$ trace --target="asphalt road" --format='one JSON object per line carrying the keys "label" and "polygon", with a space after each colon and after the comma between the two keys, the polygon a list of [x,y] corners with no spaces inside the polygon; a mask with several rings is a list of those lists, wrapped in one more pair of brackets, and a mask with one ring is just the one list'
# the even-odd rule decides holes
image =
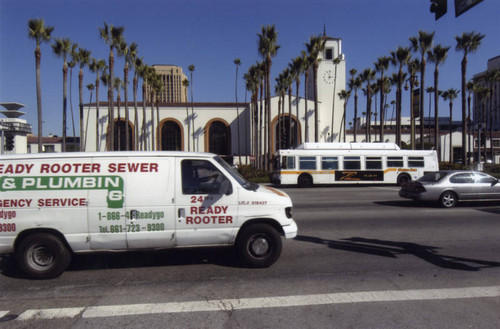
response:
{"label": "asphalt road", "polygon": [[22,279],[8,258],[0,260],[0,327],[23,328],[59,327],[64,328],[106,328],[113,327],[136,328],[466,328],[500,328],[500,205],[496,203],[470,203],[451,209],[442,209],[435,205],[418,204],[399,198],[396,186],[334,186],[305,189],[283,188],[294,200],[294,217],[299,227],[298,238],[284,241],[282,256],[276,264],[267,269],[239,268],[230,258],[230,249],[174,250],[150,253],[140,252],[76,257],[68,271],[55,280],[37,281]]}

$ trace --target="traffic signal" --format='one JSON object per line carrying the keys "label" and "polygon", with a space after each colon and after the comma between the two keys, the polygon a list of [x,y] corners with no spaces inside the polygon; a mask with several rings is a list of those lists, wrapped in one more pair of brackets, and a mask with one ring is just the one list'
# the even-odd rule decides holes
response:
{"label": "traffic signal", "polygon": [[5,136],[5,149],[8,151],[12,151],[14,148],[14,135],[11,133],[6,133]]}
{"label": "traffic signal", "polygon": [[429,0],[431,1],[430,12],[436,13],[435,14],[435,20],[437,20],[447,12],[447,0]]}

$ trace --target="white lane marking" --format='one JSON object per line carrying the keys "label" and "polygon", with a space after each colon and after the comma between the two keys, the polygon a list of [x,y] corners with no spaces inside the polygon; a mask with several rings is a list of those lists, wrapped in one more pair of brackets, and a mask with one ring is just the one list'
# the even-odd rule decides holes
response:
{"label": "white lane marking", "polygon": [[1,318],[8,314],[10,312],[8,311],[0,311],[0,318]]}
{"label": "white lane marking", "polygon": [[400,189],[400,187],[376,187],[374,186],[371,188],[375,189],[379,189],[393,191],[399,191]]}
{"label": "white lane marking", "polygon": [[133,304],[125,305],[113,305],[52,309],[28,310],[20,315],[18,319],[22,321],[29,320],[67,318],[76,317],[80,315],[84,318],[94,318],[152,314],[198,312],[223,311],[230,311],[250,309],[292,307],[339,304],[402,301],[440,300],[500,297],[500,286],[437,289],[380,291],[303,295],[270,297],[214,300],[164,303]]}
{"label": "white lane marking", "polygon": [[86,308],[84,307],[77,307],[73,308],[60,308],[48,309],[32,310],[28,310],[22,313],[16,320],[26,320],[49,319],[73,318],[81,314]]}

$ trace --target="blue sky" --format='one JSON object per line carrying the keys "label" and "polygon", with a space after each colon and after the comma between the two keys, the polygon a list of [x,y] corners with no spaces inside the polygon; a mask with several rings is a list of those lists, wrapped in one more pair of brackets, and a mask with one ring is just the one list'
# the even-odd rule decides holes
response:
{"label": "blue sky", "polygon": [[[103,22],[125,27],[126,42],[138,42],[140,54],[148,64],[174,64],[182,67],[185,72],[190,64],[194,64],[194,100],[204,102],[234,102],[235,67],[233,59],[241,58],[240,77],[247,71],[248,67],[261,59],[257,51],[257,35],[262,25],[275,24],[279,33],[278,43],[281,47],[273,62],[272,81],[304,47],[310,36],[323,33],[324,25],[328,36],[342,38],[348,71],[353,68],[359,71],[372,66],[377,58],[388,54],[399,46],[409,46],[409,37],[417,35],[419,30],[436,31],[435,42],[451,47],[447,61],[440,69],[440,89],[460,88],[460,63],[463,53],[455,51],[455,36],[466,32],[475,31],[486,35],[478,51],[469,55],[468,80],[473,74],[486,70],[487,59],[500,55],[500,0],[485,0],[459,17],[454,17],[454,0],[448,0],[448,13],[436,22],[429,10],[430,0],[43,0],[0,0],[0,102],[19,102],[26,105],[24,118],[32,125],[36,134],[36,100],[34,52],[35,42],[27,37],[27,23],[30,18],[45,18],[45,24],[55,26],[53,37],[67,37],[92,52],[93,57],[107,59],[109,49],[99,37],[98,27],[103,27]],[[61,135],[62,91],[62,60],[54,55],[50,46],[46,43],[42,48],[42,79],[44,135],[49,133]],[[77,69],[73,75],[73,108],[77,121],[78,101]],[[94,74],[84,70],[84,85],[95,82]],[[238,96],[240,102],[245,99],[244,82],[240,78]],[[427,69],[426,87],[432,84],[433,63]],[[114,73],[122,76],[122,61],[118,59]],[[352,120],[353,103],[352,97],[348,107],[348,120]],[[447,107],[441,106],[442,115],[447,116]],[[460,106],[458,101],[454,113],[460,113]],[[85,89],[84,100],[88,103],[89,95]]]}

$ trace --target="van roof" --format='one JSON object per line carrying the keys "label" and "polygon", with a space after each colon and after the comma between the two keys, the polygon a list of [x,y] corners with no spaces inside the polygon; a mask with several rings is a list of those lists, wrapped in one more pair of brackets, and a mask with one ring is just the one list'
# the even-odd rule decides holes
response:
{"label": "van roof", "polygon": [[0,160],[32,159],[36,159],[79,158],[116,158],[151,157],[165,157],[169,156],[174,157],[213,157],[217,155],[212,153],[198,152],[174,151],[119,151],[111,152],[105,151],[107,152],[75,152],[53,153],[42,153],[20,154],[1,155]]}

